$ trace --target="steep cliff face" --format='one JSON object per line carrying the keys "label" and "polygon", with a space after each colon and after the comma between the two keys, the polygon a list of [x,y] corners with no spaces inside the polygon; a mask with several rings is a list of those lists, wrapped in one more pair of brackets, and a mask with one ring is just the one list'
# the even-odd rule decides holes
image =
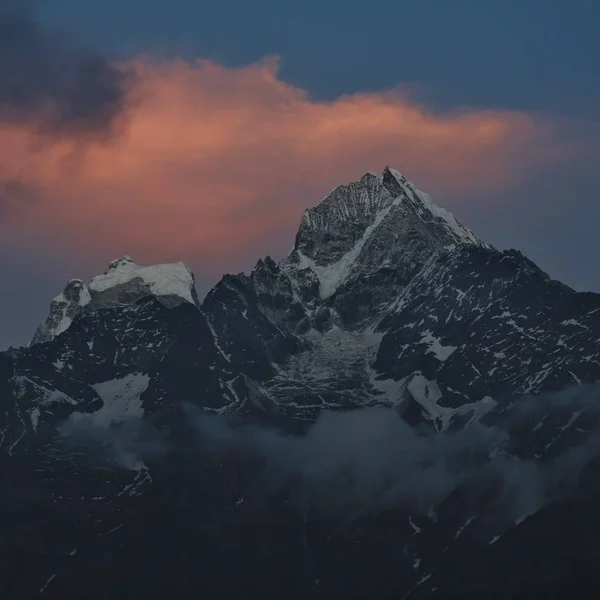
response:
{"label": "steep cliff face", "polygon": [[280,264],[281,269],[293,279],[309,306],[321,305],[332,313],[333,321],[352,328],[376,317],[379,307],[409,282],[426,262],[457,247],[489,247],[461,224],[449,213],[435,205],[427,195],[417,189],[397,171],[387,168],[380,177],[367,173],[359,182],[337,187],[317,207],[307,210],[303,215],[293,251]]}
{"label": "steep cliff face", "polygon": [[[580,472],[593,456],[600,415],[592,402],[600,376],[600,295],[578,293],[553,280],[517,251],[500,252],[481,240],[395,170],[386,168],[380,176],[368,173],[357,182],[335,188],[319,205],[304,212],[292,252],[282,260],[260,259],[250,274],[225,275],[200,304],[190,269],[182,263],[141,267],[128,257],[118,258],[88,284],[71,279],[27,348],[0,355],[0,464],[12,488],[7,510],[17,513],[22,493],[32,511],[20,517],[32,533],[42,566],[30,581],[9,578],[13,597],[26,597],[36,585],[61,593],[112,595],[125,587],[134,594],[175,592],[184,598],[203,583],[219,587],[224,569],[240,578],[238,594],[248,585],[262,598],[290,594],[290,580],[299,597],[393,597],[461,589],[457,560],[490,570],[496,552],[510,566],[510,550],[561,515],[576,518],[577,498],[564,509],[543,507],[547,500],[518,504],[519,520],[500,525],[497,516],[525,472],[542,478],[544,495],[560,486],[554,469],[569,464],[574,478],[594,479]],[[309,431],[324,410],[342,413],[370,407],[388,408],[408,428],[400,430],[415,446],[368,472],[382,473],[382,489],[392,495],[394,476],[385,465],[403,465],[408,454],[426,449],[402,479],[443,481],[465,459],[469,474],[419,510],[389,501],[357,519],[315,516],[300,501],[297,471],[281,484],[265,478],[264,463],[280,442],[277,435]],[[251,457],[238,448],[214,455],[191,426],[194,407],[204,414],[236,417],[235,426],[275,427]],[[61,527],[66,540],[89,550],[74,562],[66,548],[46,548],[42,538],[61,529],[37,520],[35,496]],[[118,576],[92,594],[76,573],[101,570],[108,564]],[[357,452],[333,479],[345,485],[363,452],[358,442],[370,423],[356,429]],[[491,438],[474,459],[469,444],[454,455],[454,439],[479,440],[482,431]],[[241,428],[242,435],[215,425],[217,439],[255,440],[257,430]],[[167,536],[173,546],[186,539],[177,555],[152,546],[157,536]],[[128,571],[137,555],[146,579],[137,585]],[[4,553],[20,540],[18,528],[0,541]],[[202,555],[206,568],[195,571],[184,556]],[[515,478],[498,485],[495,464]],[[160,563],[171,583],[149,575]],[[536,405],[534,399],[567,388],[564,393]],[[368,444],[369,457],[382,443],[376,435]],[[586,484],[584,508],[596,490]],[[298,461],[297,445],[284,447]],[[476,593],[490,591],[478,578]],[[272,576],[274,563],[286,577]]]}
{"label": "steep cliff face", "polygon": [[73,319],[83,312],[85,308],[91,301],[91,297],[87,286],[79,279],[70,279],[62,293],[57,296],[52,300],[48,317],[38,328],[35,333],[32,340],[32,344],[42,343],[52,339],[67,329],[73,321]]}

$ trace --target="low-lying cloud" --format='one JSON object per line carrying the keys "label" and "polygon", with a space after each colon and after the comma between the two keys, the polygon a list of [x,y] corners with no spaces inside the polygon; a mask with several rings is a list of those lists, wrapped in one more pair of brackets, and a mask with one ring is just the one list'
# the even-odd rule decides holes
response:
{"label": "low-lying cloud", "polygon": [[[409,427],[393,409],[372,407],[348,412],[324,411],[303,436],[287,435],[278,430],[230,421],[187,404],[185,410],[210,452],[225,452],[233,449],[262,458],[267,484],[292,487],[295,500],[302,506],[337,515],[356,515],[384,508],[401,507],[416,513],[428,513],[455,492],[465,493],[464,501],[475,503],[491,490],[497,495],[496,508],[513,521],[534,513],[548,502],[576,489],[580,474],[594,456],[600,453],[600,438],[597,427],[600,415],[599,392],[597,386],[586,386],[533,397],[523,397],[500,403],[495,415],[489,414],[486,422],[475,423],[458,431],[441,434]],[[559,441],[558,433],[586,424],[590,432],[564,447],[562,452],[536,457],[535,450],[525,453],[514,446],[534,440],[533,428],[540,418],[556,422],[554,429],[546,433],[544,444],[548,446]]]}
{"label": "low-lying cloud", "polygon": [[70,443],[86,447],[89,455],[99,460],[114,464],[121,468],[131,470],[138,470],[145,466],[144,460],[161,460],[168,451],[167,441],[158,429],[140,419],[129,418],[113,425],[101,424],[93,418],[93,414],[76,413],[72,417],[61,423],[58,429],[63,438]]}
{"label": "low-lying cloud", "polygon": [[[596,386],[574,386],[559,392],[505,399],[482,419],[454,432],[436,433],[433,428],[414,428],[404,422],[397,411],[386,407],[372,407],[345,412],[325,411],[301,434],[289,434],[278,428],[250,424],[243,417],[226,418],[186,403],[183,412],[197,434],[200,447],[186,438],[171,438],[141,419],[127,419],[116,425],[101,427],[91,414],[68,419],[59,429],[67,441],[85,445],[93,456],[128,470],[162,461],[173,452],[184,458],[189,469],[200,472],[207,455],[213,455],[220,463],[243,469],[263,496],[285,492],[297,510],[323,516],[351,519],[379,511],[398,508],[429,516],[440,510],[459,511],[471,517],[478,514],[504,525],[518,522],[550,503],[581,491],[582,474],[600,452],[600,389]],[[548,451],[554,445],[557,452]]]}

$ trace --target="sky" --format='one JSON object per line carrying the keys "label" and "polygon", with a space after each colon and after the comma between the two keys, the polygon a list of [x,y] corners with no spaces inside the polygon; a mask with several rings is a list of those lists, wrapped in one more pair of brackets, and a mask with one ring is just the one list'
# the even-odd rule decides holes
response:
{"label": "sky", "polygon": [[199,293],[203,294],[226,272],[248,271],[266,253],[280,259],[290,250],[303,209],[317,204],[335,185],[357,180],[367,171],[381,172],[387,164],[399,170],[485,240],[500,248],[518,248],[554,277],[581,291],[600,291],[598,224],[600,220],[600,79],[597,75],[600,40],[595,31],[600,5],[594,1],[493,0],[333,1],[218,0],[106,0],[94,3],[77,0],[0,0],[0,348],[26,343],[69,278],[91,279],[114,258],[128,253],[140,264],[184,260],[194,269]]}

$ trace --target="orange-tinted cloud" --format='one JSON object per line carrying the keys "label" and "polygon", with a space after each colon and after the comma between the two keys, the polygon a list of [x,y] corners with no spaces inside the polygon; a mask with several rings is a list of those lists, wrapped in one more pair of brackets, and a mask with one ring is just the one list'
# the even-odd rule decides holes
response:
{"label": "orange-tinted cloud", "polygon": [[401,91],[353,94],[328,102],[312,100],[307,93],[280,80],[276,58],[241,68],[227,68],[208,61],[189,62],[140,60],[127,65],[137,73],[124,132],[107,143],[41,139],[26,124],[0,124],[0,181],[5,183],[1,217],[11,228],[31,232],[47,246],[109,258],[126,252],[141,262],[182,259],[210,269],[216,264],[229,269],[266,250],[276,251],[284,239],[291,247],[293,232],[303,209],[314,204],[334,185],[355,180],[368,170],[380,172],[386,163],[399,169],[422,188],[434,194],[455,197],[515,186],[525,175],[555,162],[565,151],[552,142],[557,131],[553,122],[520,112],[473,110],[441,115],[410,101]]}

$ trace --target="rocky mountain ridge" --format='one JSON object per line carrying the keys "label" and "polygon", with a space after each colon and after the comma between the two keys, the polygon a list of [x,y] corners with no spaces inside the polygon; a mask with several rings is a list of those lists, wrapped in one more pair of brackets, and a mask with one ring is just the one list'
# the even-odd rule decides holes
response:
{"label": "rocky mountain ridge", "polygon": [[[501,471],[515,478],[522,468],[571,460],[576,478],[588,472],[599,418],[591,398],[600,375],[600,295],[578,293],[552,279],[516,250],[501,252],[481,240],[395,170],[386,168],[380,176],[368,173],[360,181],[335,188],[319,205],[304,212],[292,252],[281,261],[260,259],[250,274],[225,275],[200,304],[189,268],[182,263],[143,267],[124,256],[88,284],[73,279],[52,303],[50,313],[28,347],[0,354],[0,449],[4,471],[17,496],[48,498],[59,524],[71,510],[78,518],[64,530],[67,537],[94,522],[105,522],[108,530],[89,534],[90,558],[77,568],[97,568],[103,552],[97,542],[112,526],[123,532],[108,540],[107,552],[131,564],[118,548],[138,548],[139,537],[166,531],[154,524],[142,535],[136,510],[154,520],[166,501],[173,503],[165,526],[178,531],[190,551],[213,555],[215,572],[229,564],[244,582],[253,579],[234,549],[241,544],[251,554],[256,548],[241,530],[264,519],[264,560],[275,560],[274,547],[281,543],[290,550],[281,567],[296,583],[301,597],[392,597],[457,591],[462,586],[446,573],[458,554],[483,560],[508,538],[536,530],[529,519],[545,524],[554,509],[541,500],[521,506],[517,524],[500,526],[490,509],[508,493],[506,474],[499,493],[489,472],[477,507],[462,483],[450,486],[425,513],[393,505],[349,524],[300,514],[276,493],[266,491],[244,473],[253,472],[244,453],[193,454],[193,463],[204,465],[192,475],[186,467],[199,436],[189,426],[189,410],[297,433],[311,429],[323,414],[386,408],[433,447],[479,431],[501,435],[483,459],[499,466],[492,449],[518,468]],[[40,564],[61,574],[44,588],[44,594],[82,593],[83,587],[60,553],[45,548]],[[233,528],[228,534],[201,534],[194,542],[176,525],[178,511],[196,510],[207,511],[194,517],[199,528]],[[125,567],[112,564],[122,579],[107,591],[113,597],[136,597]],[[24,583],[0,578],[0,590],[7,598],[23,597]],[[29,514],[21,518],[37,540],[49,532]],[[174,585],[172,565],[165,568],[171,578],[153,591],[187,593]],[[531,398],[560,394],[530,410]],[[16,533],[0,547],[11,556]],[[184,579],[202,584],[188,564]],[[278,594],[290,592],[284,581],[274,581]],[[219,535],[231,544],[214,554]],[[214,573],[202,572],[205,581],[219,587]],[[95,497],[105,498],[102,516],[95,507]],[[153,552],[142,552],[147,575]],[[257,598],[268,593],[255,581]]]}

